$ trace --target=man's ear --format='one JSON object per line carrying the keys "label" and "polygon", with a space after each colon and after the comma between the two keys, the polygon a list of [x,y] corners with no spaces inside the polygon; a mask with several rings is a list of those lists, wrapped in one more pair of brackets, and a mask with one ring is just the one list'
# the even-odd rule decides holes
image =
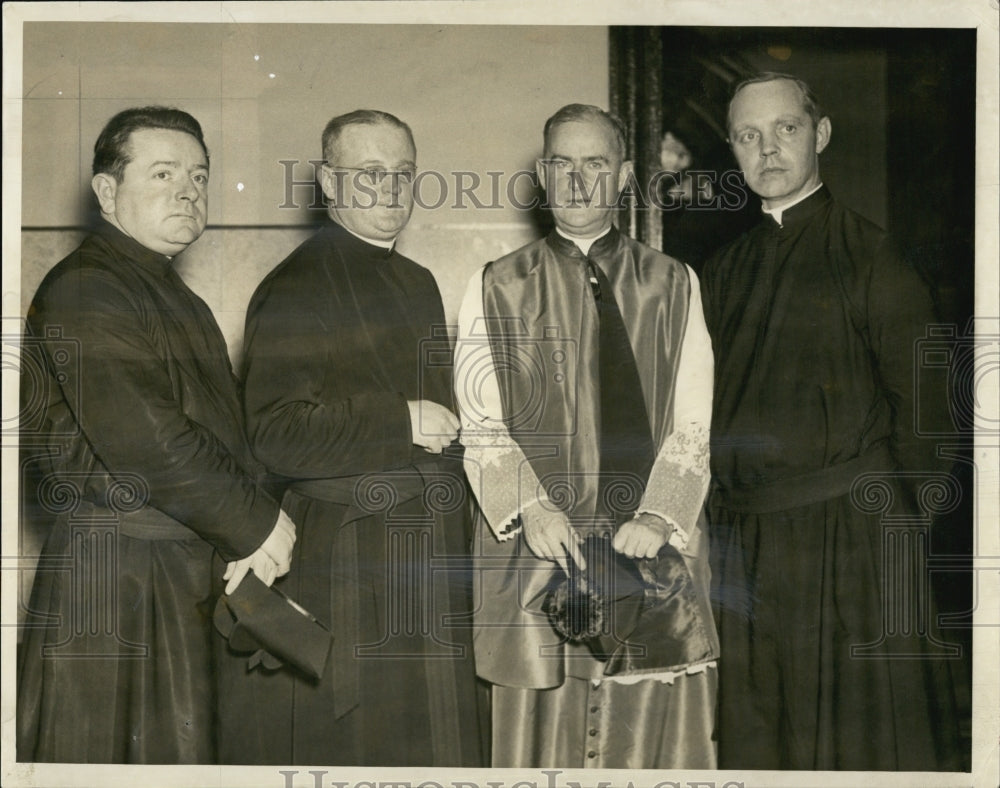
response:
{"label": "man's ear", "polygon": [[111,175],[107,173],[97,173],[92,179],[91,185],[100,205],[100,209],[103,214],[111,215],[115,215],[115,200],[118,184],[117,180]]}
{"label": "man's ear", "polygon": [[331,168],[325,163],[320,166],[319,175],[319,183],[324,194],[327,199],[339,207],[341,202],[337,199],[343,197],[343,190],[342,185],[338,188],[338,176],[336,171]]}
{"label": "man's ear", "polygon": [[832,133],[831,120],[827,117],[822,117],[817,125],[816,132],[816,147],[815,149],[817,154],[821,153],[829,143]]}
{"label": "man's ear", "polygon": [[622,164],[619,172],[617,190],[620,193],[624,191],[626,185],[634,175],[634,166],[632,160],[625,160]]}
{"label": "man's ear", "polygon": [[542,159],[535,159],[535,165],[536,173],[538,178],[538,182],[543,190],[547,191],[547,180],[546,176],[548,168]]}

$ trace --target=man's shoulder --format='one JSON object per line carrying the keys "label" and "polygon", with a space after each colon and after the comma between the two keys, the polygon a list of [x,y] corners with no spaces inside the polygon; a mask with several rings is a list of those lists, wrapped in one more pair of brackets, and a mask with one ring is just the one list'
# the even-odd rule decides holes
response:
{"label": "man's shoulder", "polygon": [[317,264],[331,252],[329,245],[324,239],[324,231],[320,229],[309,236],[267,273],[256,289],[253,298],[258,301],[275,290],[312,290],[318,273]]}
{"label": "man's shoulder", "polygon": [[636,292],[643,298],[686,298],[691,289],[693,273],[685,263],[634,238],[621,234],[617,249],[608,269],[609,276],[619,281],[621,288],[631,278],[639,288]]}
{"label": "man's shoulder", "polygon": [[829,214],[829,223],[832,229],[837,230],[843,229],[847,234],[847,238],[863,243],[869,243],[873,245],[880,245],[886,243],[889,239],[889,233],[882,227],[858,212],[835,199],[831,199]]}
{"label": "man's shoulder", "polygon": [[688,267],[682,261],[622,233],[620,235],[622,245],[631,255],[641,269],[653,272],[661,272],[675,275],[688,276]]}
{"label": "man's shoulder", "polygon": [[486,269],[494,281],[500,283],[522,277],[538,265],[547,247],[545,236],[527,244],[487,264]]}
{"label": "man's shoulder", "polygon": [[740,266],[742,260],[756,249],[764,242],[763,237],[764,227],[763,223],[756,223],[737,237],[718,247],[707,256],[701,268],[700,277],[702,281],[724,273],[728,269],[733,266]]}
{"label": "man's shoulder", "polygon": [[406,274],[416,279],[425,281],[436,282],[432,272],[429,268],[407,256],[397,251],[394,251],[393,258],[393,265]]}
{"label": "man's shoulder", "polygon": [[[320,227],[294,249],[269,273],[267,278],[288,279],[303,277],[307,280],[316,276],[316,264],[343,256],[350,258],[352,251],[362,245],[354,236],[349,236],[346,231],[328,224]],[[429,269],[397,251],[393,253],[394,263],[401,269],[430,274]]]}
{"label": "man's shoulder", "polygon": [[98,272],[102,271],[115,272],[121,270],[122,266],[114,264],[123,258],[108,241],[102,231],[91,231],[84,237],[79,246],[56,264],[50,271],[50,275],[58,276],[73,272],[91,271]]}
{"label": "man's shoulder", "polygon": [[310,265],[331,253],[331,248],[326,236],[325,227],[320,227],[309,235],[272,269],[267,278],[293,277],[308,270]]}
{"label": "man's shoulder", "polygon": [[719,246],[707,257],[706,261],[729,258],[743,249],[749,248],[761,243],[764,227],[763,222],[757,222],[734,238]]}
{"label": "man's shoulder", "polygon": [[870,219],[846,206],[837,203],[831,208],[827,237],[822,240],[838,275],[851,292],[859,293],[872,286],[873,282],[894,280],[901,285],[919,276],[910,263],[905,260],[890,233]]}
{"label": "man's shoulder", "polygon": [[99,234],[92,233],[87,235],[78,247],[52,267],[44,277],[33,298],[34,303],[64,301],[68,299],[78,301],[99,298],[114,299],[117,293],[130,291],[129,283],[123,280],[131,272],[127,265],[116,264],[114,252]]}

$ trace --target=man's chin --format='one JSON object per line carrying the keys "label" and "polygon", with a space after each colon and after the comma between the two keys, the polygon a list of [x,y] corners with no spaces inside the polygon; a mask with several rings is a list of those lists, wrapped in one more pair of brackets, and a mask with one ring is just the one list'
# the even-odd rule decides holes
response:
{"label": "man's chin", "polygon": [[789,185],[784,172],[771,172],[761,174],[752,182],[748,182],[748,186],[759,196],[765,199],[780,199],[789,192]]}
{"label": "man's chin", "polygon": [[178,233],[171,239],[173,242],[183,244],[188,244],[192,243],[200,237],[203,232],[204,228],[200,228],[196,229],[192,228],[191,229]]}
{"label": "man's chin", "polygon": [[178,254],[199,238],[202,233],[202,229],[196,230],[192,229],[172,234],[170,238],[164,240],[163,245],[166,249],[168,247],[174,250],[166,253],[171,255]]}
{"label": "man's chin", "polygon": [[557,213],[553,211],[553,217],[557,227],[568,234],[581,237],[586,237],[600,231],[605,223],[607,217],[605,212],[600,212],[577,210],[564,210]]}
{"label": "man's chin", "polygon": [[381,232],[392,236],[393,237],[403,230],[409,221],[409,213],[401,213],[385,215],[378,221],[374,223],[374,227]]}

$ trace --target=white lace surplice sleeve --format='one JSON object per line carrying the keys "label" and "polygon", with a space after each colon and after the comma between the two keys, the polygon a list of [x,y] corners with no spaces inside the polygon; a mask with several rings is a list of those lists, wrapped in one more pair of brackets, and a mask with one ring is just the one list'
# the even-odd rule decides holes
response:
{"label": "white lace surplice sleeve", "polygon": [[673,429],[662,445],[653,466],[639,511],[658,515],[675,527],[669,542],[676,548],[684,548],[695,526],[709,485],[709,429],[711,418],[714,370],[714,361],[710,339],[704,319],[697,276],[688,268],[691,284],[688,319],[681,352],[676,382]]}
{"label": "white lace surplice sleeve", "polygon": [[518,532],[517,518],[532,502],[546,500],[544,491],[524,453],[511,436],[503,421],[503,411],[493,358],[483,314],[482,289],[482,268],[470,280],[460,311],[455,354],[454,386],[461,424],[461,441],[465,449],[464,467],[469,481],[484,516],[498,540],[509,539]]}

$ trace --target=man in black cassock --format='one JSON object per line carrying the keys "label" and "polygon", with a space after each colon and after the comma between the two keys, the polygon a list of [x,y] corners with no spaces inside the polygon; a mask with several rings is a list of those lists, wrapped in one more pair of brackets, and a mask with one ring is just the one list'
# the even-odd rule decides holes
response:
{"label": "man in black cassock", "polygon": [[332,119],[323,133],[324,164],[320,176],[331,220],[268,275],[256,292],[248,309],[245,340],[245,408],[253,449],[270,471],[288,483],[283,504],[300,525],[294,571],[279,586],[333,632],[334,641],[324,675],[316,682],[290,668],[247,673],[246,658],[234,654],[224,660],[221,748],[224,762],[469,766],[482,764],[477,696],[467,615],[470,609],[468,575],[454,565],[468,560],[467,514],[460,459],[442,453],[457,435],[458,421],[453,411],[449,363],[431,364],[435,356],[451,361],[441,299],[432,273],[396,252],[394,240],[410,219],[416,151],[409,127],[388,113],[361,110]]}
{"label": "man in black cassock", "polygon": [[[883,638],[886,611],[901,611],[907,603],[884,568],[882,506],[868,496],[883,497],[891,516],[920,517],[915,487],[939,470],[930,448],[914,436],[914,347],[934,319],[931,298],[920,278],[895,255],[883,230],[839,204],[820,180],[818,157],[831,138],[831,121],[821,113],[809,87],[791,76],[767,74],[739,86],[729,111],[729,140],[750,188],[762,198],[764,215],[757,226],[713,256],[702,275],[703,302],[716,358],[711,460],[714,484],[709,499],[713,568],[722,650],[720,669],[719,764],[721,768],[896,770],[958,770],[961,766],[949,666],[929,634],[907,640],[908,658],[890,658],[893,642]],[[932,604],[925,580],[916,604]]]}
{"label": "man in black cassock", "polygon": [[264,472],[247,445],[237,387],[224,340],[207,305],[186,286],[172,267],[172,259],[200,236],[206,222],[208,157],[199,122],[185,112],[161,106],[125,110],[108,121],[95,146],[92,182],[103,220],[75,251],[47,274],[30,305],[24,351],[21,436],[25,467],[36,470],[37,498],[24,509],[51,518],[32,594],[19,667],[17,753],[19,761],[182,764],[215,763],[215,698],[211,653],[211,611],[213,551],[227,561],[227,591],[233,591],[250,569],[268,584],[287,569],[296,529],[256,480]]}

